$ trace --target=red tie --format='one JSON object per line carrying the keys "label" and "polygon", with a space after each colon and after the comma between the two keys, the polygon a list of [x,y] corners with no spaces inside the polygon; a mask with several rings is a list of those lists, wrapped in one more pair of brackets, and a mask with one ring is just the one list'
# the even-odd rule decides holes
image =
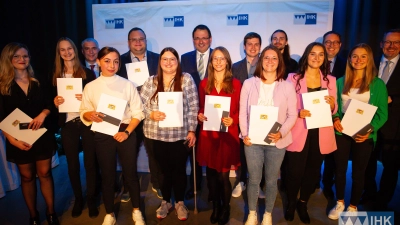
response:
{"label": "red tie", "polygon": [[94,70],[95,65],[90,65],[90,68],[93,72]]}

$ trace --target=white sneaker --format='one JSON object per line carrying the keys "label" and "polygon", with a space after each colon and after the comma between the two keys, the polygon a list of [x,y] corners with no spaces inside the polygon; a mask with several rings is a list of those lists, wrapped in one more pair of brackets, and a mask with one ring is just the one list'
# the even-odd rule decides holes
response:
{"label": "white sneaker", "polygon": [[347,209],[347,212],[357,212],[358,210],[359,209],[355,208],[349,206]]}
{"label": "white sneaker", "polygon": [[257,196],[261,199],[265,199],[266,198],[265,194],[261,188],[259,188],[259,196]]}
{"label": "white sneaker", "polygon": [[132,218],[135,223],[135,225],[144,225],[146,224],[144,220],[144,219],[140,210],[134,210],[132,214]]}
{"label": "white sneaker", "polygon": [[104,216],[104,220],[102,224],[103,225],[114,225],[116,224],[116,220],[115,216],[113,216],[110,214],[106,214],[105,218]]}
{"label": "white sneaker", "polygon": [[156,211],[156,215],[158,219],[162,219],[166,217],[171,209],[172,207],[172,205],[164,200],[163,200],[160,206]]}
{"label": "white sneaker", "polygon": [[125,192],[127,193],[123,193],[121,196],[121,202],[125,203],[130,201],[130,196],[129,192]]}
{"label": "white sneaker", "polygon": [[183,201],[179,201],[178,203],[175,203],[176,214],[179,220],[183,221],[187,220],[189,212],[189,211],[186,206],[185,206]]}
{"label": "white sneaker", "polygon": [[337,201],[337,203],[335,207],[331,209],[328,215],[328,219],[329,218],[333,220],[338,220],[340,213],[342,213],[344,211],[345,207],[343,202]]}
{"label": "white sneaker", "polygon": [[246,220],[245,225],[256,225],[258,224],[257,213],[256,211],[250,211],[248,215],[247,222]]}
{"label": "white sneaker", "polygon": [[246,190],[246,187],[243,182],[239,182],[237,186],[236,186],[232,192],[232,197],[240,197],[242,193],[242,191]]}
{"label": "white sneaker", "polygon": [[272,214],[268,212],[265,212],[263,216],[263,219],[261,225],[272,225]]}

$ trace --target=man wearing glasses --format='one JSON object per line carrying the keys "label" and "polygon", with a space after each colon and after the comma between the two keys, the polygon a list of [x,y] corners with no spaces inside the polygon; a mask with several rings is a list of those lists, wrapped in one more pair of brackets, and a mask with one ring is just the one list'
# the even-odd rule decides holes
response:
{"label": "man wearing glasses", "polygon": [[337,79],[343,76],[344,76],[345,72],[346,64],[346,59],[342,58],[343,57],[338,56],[341,46],[341,38],[340,34],[334,31],[330,31],[326,33],[325,33],[323,37],[323,43],[327,51],[328,59],[329,64],[330,62],[330,69],[331,75],[335,76],[336,78]]}
{"label": "man wearing glasses", "polygon": [[[210,47],[212,40],[211,31],[206,25],[200,24],[194,28],[193,33],[192,31],[193,44],[196,50],[192,51],[186,53],[181,56],[181,60],[182,72],[186,72],[190,74],[193,78],[198,89],[200,81],[207,77],[207,71],[209,59],[212,51]],[[194,181],[193,166],[194,164],[196,167],[196,187],[197,191],[201,190],[202,171],[202,167],[196,161],[193,165],[193,157],[189,156],[192,168],[190,177],[189,188],[185,196],[186,199],[190,199],[194,197],[194,189],[193,185]],[[198,136],[199,126],[196,131],[196,136]]]}

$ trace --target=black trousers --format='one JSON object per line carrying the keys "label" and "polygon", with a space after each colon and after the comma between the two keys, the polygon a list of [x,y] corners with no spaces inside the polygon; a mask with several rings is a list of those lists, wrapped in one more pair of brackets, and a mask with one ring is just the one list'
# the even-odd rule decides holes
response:
{"label": "black trousers", "polygon": [[350,203],[351,205],[356,206],[359,204],[364,186],[365,171],[372,152],[374,147],[374,143],[372,139],[368,139],[361,143],[357,143],[350,137],[346,135],[336,135],[336,140],[338,149],[334,152],[335,166],[336,170],[335,177],[336,193],[337,199],[341,200],[344,199],[345,190],[346,182],[346,176],[350,151],[352,154],[352,183]]}
{"label": "black trousers", "polygon": [[139,208],[140,194],[140,190],[139,179],[137,173],[137,151],[131,147],[136,145],[136,137],[135,132],[132,132],[128,139],[122,142],[116,141],[112,136],[100,133],[95,133],[96,151],[102,175],[103,199],[106,211],[108,214],[114,212],[114,187],[116,175],[116,156],[118,153],[119,160],[122,167],[122,173],[130,195],[133,208]]}
{"label": "black trousers", "polygon": [[333,152],[332,153],[325,155],[324,163],[325,161],[324,168],[322,178],[323,188],[332,189],[333,186],[335,182],[334,180],[335,168],[335,164]]}
{"label": "black trousers", "polygon": [[80,139],[82,136],[82,141],[84,156],[84,166],[86,171],[86,175],[87,193],[88,200],[93,200],[99,190],[100,182],[100,173],[95,150],[94,137],[94,132],[91,131],[89,127],[85,125],[78,119],[67,122],[61,130],[62,142],[66,156],[68,167],[68,171],[69,177],[71,184],[76,200],[80,200],[83,198],[82,194],[82,190],[80,176],[80,166],[79,157],[80,143]]}
{"label": "black trousers", "polygon": [[319,142],[319,129],[309,129],[304,148],[301,152],[293,152],[287,151],[286,154],[286,163],[287,171],[285,184],[286,184],[287,195],[289,204],[293,204],[296,200],[298,193],[300,189],[300,199],[307,202],[312,194],[315,190],[315,185],[319,178],[320,170],[324,155],[320,153]]}
{"label": "black trousers", "polygon": [[184,140],[180,140],[175,142],[166,142],[157,140],[149,139],[154,145],[154,153],[155,159],[161,170],[162,177],[161,182],[161,191],[163,196],[163,200],[170,202],[171,198],[172,191],[174,192],[175,202],[184,201],[184,197],[186,188],[187,177],[186,172],[186,163],[188,155],[188,151],[186,149],[183,144]]}

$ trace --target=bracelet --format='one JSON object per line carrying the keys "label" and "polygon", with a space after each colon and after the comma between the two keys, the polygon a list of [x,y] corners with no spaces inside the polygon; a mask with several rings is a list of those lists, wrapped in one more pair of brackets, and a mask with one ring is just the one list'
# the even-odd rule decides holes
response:
{"label": "bracelet", "polygon": [[187,132],[195,133],[195,131],[189,131]]}

